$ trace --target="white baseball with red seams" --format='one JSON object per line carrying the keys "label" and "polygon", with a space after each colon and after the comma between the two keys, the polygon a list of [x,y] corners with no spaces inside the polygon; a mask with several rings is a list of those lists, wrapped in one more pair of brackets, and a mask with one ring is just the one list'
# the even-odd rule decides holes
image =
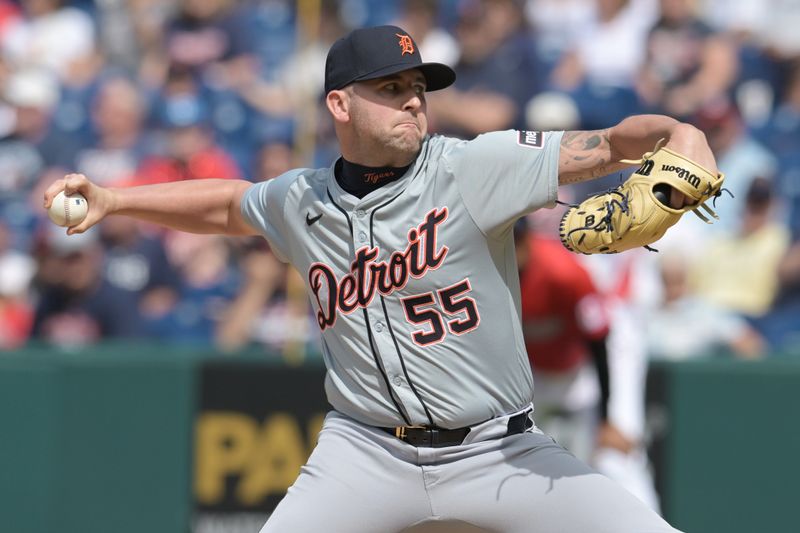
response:
{"label": "white baseball with red seams", "polygon": [[88,210],[88,202],[80,193],[74,193],[67,196],[62,190],[54,198],[48,212],[48,216],[55,224],[65,227],[71,227],[76,225],[83,221],[87,214]]}

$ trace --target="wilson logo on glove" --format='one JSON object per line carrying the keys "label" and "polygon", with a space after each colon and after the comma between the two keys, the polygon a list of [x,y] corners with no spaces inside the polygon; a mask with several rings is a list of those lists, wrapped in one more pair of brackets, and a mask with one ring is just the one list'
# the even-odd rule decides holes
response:
{"label": "wilson logo on glove", "polygon": [[688,170],[683,168],[671,165],[662,165],[662,171],[671,172],[675,172],[679,178],[683,179],[690,183],[696,189],[700,187],[701,181],[700,177],[692,173]]}

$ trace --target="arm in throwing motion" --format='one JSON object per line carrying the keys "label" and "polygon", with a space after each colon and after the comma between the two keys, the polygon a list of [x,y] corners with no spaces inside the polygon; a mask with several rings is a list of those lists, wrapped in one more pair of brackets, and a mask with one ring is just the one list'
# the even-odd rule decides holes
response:
{"label": "arm in throwing motion", "polygon": [[110,214],[125,215],[174,229],[195,233],[234,235],[256,235],[256,231],[245,222],[240,211],[241,198],[251,183],[243,180],[215,179],[191,180],[123,188],[106,188],[93,183],[84,174],[70,174],[48,186],[44,196],[44,208],[48,209],[57,193],[63,190],[68,194],[79,192],[88,200],[89,211],[85,219],[79,224],[68,229],[68,234],[82,233]]}

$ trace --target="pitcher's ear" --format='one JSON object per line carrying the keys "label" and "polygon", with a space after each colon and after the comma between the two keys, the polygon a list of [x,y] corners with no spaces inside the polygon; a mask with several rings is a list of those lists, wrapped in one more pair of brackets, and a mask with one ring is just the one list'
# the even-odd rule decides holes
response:
{"label": "pitcher's ear", "polygon": [[340,122],[349,122],[350,118],[350,93],[344,89],[340,90],[333,90],[328,93],[326,97],[326,104],[328,109],[335,121]]}

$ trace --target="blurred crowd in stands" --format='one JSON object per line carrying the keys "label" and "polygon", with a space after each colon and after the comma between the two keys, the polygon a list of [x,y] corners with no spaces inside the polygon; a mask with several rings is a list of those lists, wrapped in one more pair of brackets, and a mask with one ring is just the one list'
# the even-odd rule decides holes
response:
{"label": "blurred crowd in stands", "polygon": [[[41,206],[43,188],[67,172],[81,172],[102,185],[119,186],[211,177],[268,180],[295,166],[329,166],[339,153],[323,103],[322,80],[328,45],[354,27],[394,22],[416,38],[425,60],[449,63],[459,75],[453,88],[428,95],[431,132],[471,138],[483,132],[510,128],[544,130],[605,128],[633,113],[658,112],[694,123],[708,135],[729,189],[715,204],[721,220],[709,226],[689,213],[657,246],[659,254],[644,250],[585,260],[599,287],[635,310],[651,356],[678,359],[718,352],[752,358],[800,348],[800,31],[800,2],[787,0],[97,0],[0,0],[0,349],[9,350],[34,342],[73,347],[114,339],[191,344],[231,351],[262,346],[267,352],[300,353],[316,343],[316,327],[298,275],[277,261],[263,239],[232,239],[167,231],[122,217],[111,217],[84,235],[68,237],[47,219]],[[591,192],[614,186],[625,177],[616,175],[561,190],[562,201],[574,201]],[[559,210],[532,217],[535,230],[555,239]]]}

